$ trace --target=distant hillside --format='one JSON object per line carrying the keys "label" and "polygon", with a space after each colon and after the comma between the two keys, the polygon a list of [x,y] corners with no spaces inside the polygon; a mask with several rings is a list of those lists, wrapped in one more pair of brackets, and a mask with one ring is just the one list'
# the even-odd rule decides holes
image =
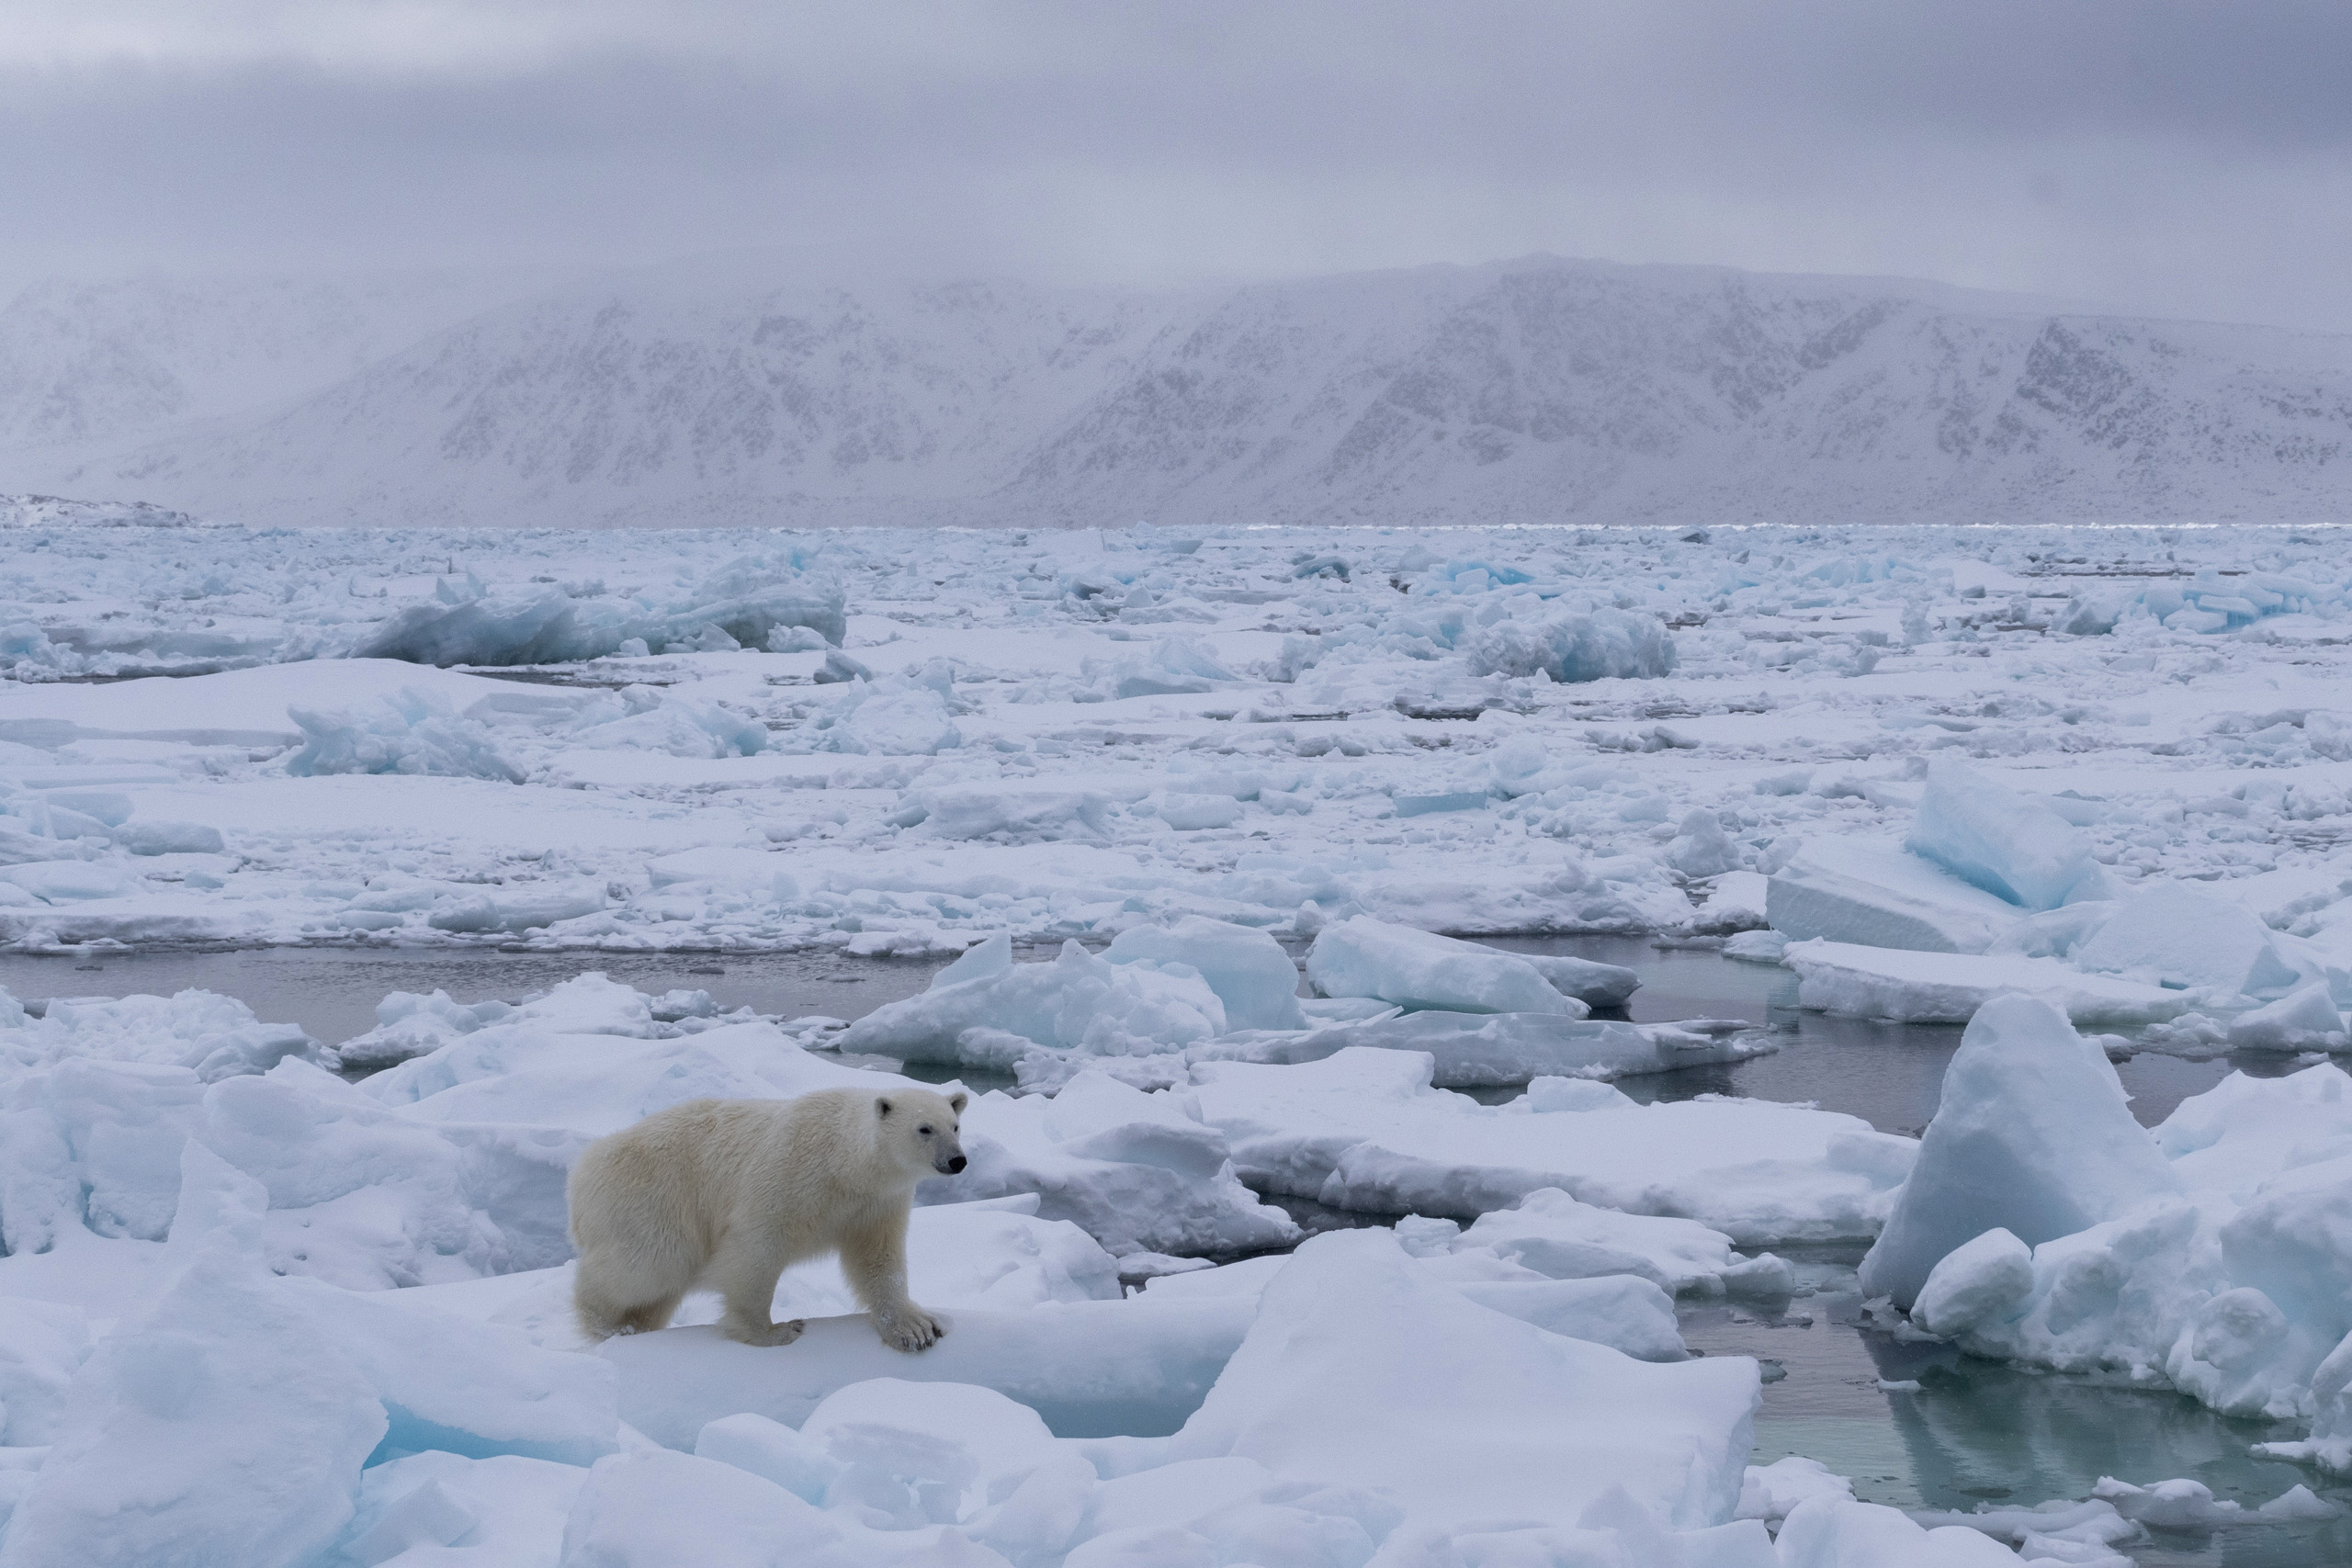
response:
{"label": "distant hillside", "polygon": [[416,273],[345,279],[138,277],[90,283],[38,283],[0,304],[0,459],[13,467],[61,452],[78,455],[110,442],[150,440],[196,421],[257,412],[324,388],[481,310],[539,291],[547,278],[512,272],[496,274]]}
{"label": "distant hillside", "polygon": [[[315,375],[363,340],[306,328],[274,406],[174,429],[119,355],[57,355],[46,392],[27,374],[23,302],[0,316],[0,488],[141,498],[205,514],[270,523],[662,524],[1278,522],[1429,523],[2322,519],[2352,511],[2352,339],[2268,329],[2056,313],[2033,302],[1923,284],[1533,259],[1166,295],[1056,290],[1000,283],[776,288],[687,266],[451,319],[352,369]],[[79,446],[56,440],[60,409],[88,409]],[[193,297],[185,312],[238,320],[235,310]],[[190,381],[168,351],[154,351],[163,377]],[[42,320],[71,317],[71,295],[55,296]],[[36,343],[78,341],[52,323]]]}

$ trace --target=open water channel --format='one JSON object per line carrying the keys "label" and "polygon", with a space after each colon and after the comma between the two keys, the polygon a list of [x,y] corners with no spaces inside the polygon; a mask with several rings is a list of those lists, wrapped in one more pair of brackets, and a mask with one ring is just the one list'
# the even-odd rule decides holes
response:
{"label": "open water channel", "polygon": [[[1776,1315],[1747,1304],[1698,1304],[1684,1311],[1684,1335],[1695,1351],[1758,1356],[1786,1373],[1767,1386],[1756,1432],[1758,1463],[1800,1453],[1853,1478],[1863,1499],[1909,1508],[1967,1509],[2086,1496],[2102,1475],[2142,1484],[2186,1475],[2251,1508],[2301,1482],[2348,1509],[2329,1525],[2246,1526],[2207,1535],[2166,1535],[2126,1548],[2142,1564],[2280,1568],[2352,1564],[2352,1490],[2249,1453],[2253,1443],[2301,1435],[2294,1428],[2221,1417],[2182,1396],[2036,1374],[1968,1359],[1945,1347],[1902,1344],[1861,1325],[1853,1249],[1784,1249],[1813,1290]],[[647,992],[704,988],[726,1010],[746,1005],[765,1015],[855,1017],[924,987],[942,962],[865,961],[827,954],[283,949],[0,957],[0,985],[22,1000],[204,988],[240,998],[265,1020],[297,1022],[320,1040],[336,1043],[373,1026],[375,1006],[389,991],[446,989],[461,1001],[519,998],[594,967]],[[1709,949],[1659,949],[1638,938],[1498,939],[1505,950],[1569,953],[1637,968],[1645,980],[1628,1012],[1635,1021],[1738,1017],[1774,1030],[1781,1049],[1744,1062],[1626,1080],[1618,1086],[1638,1100],[1723,1094],[1814,1103],[1861,1116],[1883,1131],[1917,1134],[1932,1117],[1959,1028],[1878,1023],[1800,1012],[1789,971],[1728,961]],[[2152,1125],[2234,1068],[2266,1076],[2294,1068],[2280,1056],[2194,1061],[2144,1052],[2118,1066],[2140,1121]],[[1374,1221],[1286,1203],[1313,1227]],[[1917,1392],[1882,1390],[1881,1382],[1919,1383]]]}

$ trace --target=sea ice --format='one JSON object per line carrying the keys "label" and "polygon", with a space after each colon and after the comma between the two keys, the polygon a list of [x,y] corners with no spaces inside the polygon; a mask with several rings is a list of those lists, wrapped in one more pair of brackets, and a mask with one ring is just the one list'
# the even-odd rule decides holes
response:
{"label": "sea ice", "polygon": [[1452,1523],[1500,1517],[1575,1528],[1604,1494],[1618,1486],[1670,1529],[1712,1526],[1730,1517],[1738,1497],[1758,1387],[1754,1362],[1732,1357],[1647,1367],[1611,1350],[1517,1323],[1427,1279],[1386,1235],[1343,1230],[1311,1239],[1266,1289],[1248,1334],[1199,1408],[1163,1446],[1123,1445],[1127,1466],[1149,1450],[1160,1462],[1229,1457],[1253,1460],[1287,1479],[1382,1486],[1409,1519]]}
{"label": "sea ice", "polygon": [[1261,1203],[1236,1178],[1226,1133],[1195,1114],[1190,1096],[1145,1093],[1098,1072],[1082,1072],[1070,1079],[1054,1098],[984,1095],[967,1111],[965,1145],[971,1163],[963,1174],[937,1184],[939,1201],[1041,1192],[1046,1217],[1073,1221],[1117,1256],[1141,1250],[1182,1253],[1236,1253],[1284,1245],[1298,1239],[1298,1227],[1279,1210]]}
{"label": "sea ice", "polygon": [[2211,989],[2227,997],[2277,998],[2298,985],[2301,976],[2279,950],[2273,932],[2245,906],[2202,891],[2162,885],[2124,899],[2072,956],[2083,970],[2117,974],[2176,987]]}
{"label": "sea ice", "polygon": [[1814,940],[1787,945],[1781,960],[1799,974],[1799,1004],[1804,1008],[1850,1016],[1918,1022],[1965,1022],[1996,998],[2015,993],[2044,998],[2077,1023],[2132,1025],[2165,1021],[2188,1010],[2189,1000],[2183,993],[2102,975],[2089,975],[2052,959],[1907,951]]}
{"label": "sea ice", "polygon": [[904,828],[921,827],[931,835],[948,840],[1017,843],[1068,840],[1100,840],[1107,825],[1108,797],[1092,792],[964,785],[921,791],[892,815],[894,823]]}
{"label": "sea ice", "polygon": [[1940,1102],[1892,1213],[1859,1271],[1862,1292],[1911,1305],[1943,1257],[1993,1229],[2004,1229],[2029,1246],[2068,1235],[2181,1187],[2150,1134],[2134,1122],[2113,1066],[2099,1049],[2082,1040],[2059,1009],[2038,998],[2011,995],[1991,999],[1977,1010],[1946,1073]]}
{"label": "sea ice", "polygon": [[1795,1280],[1790,1266],[1767,1253],[1752,1259],[1736,1256],[1729,1237],[1692,1221],[1620,1213],[1582,1203],[1556,1188],[1532,1191],[1512,1208],[1487,1212],[1460,1234],[1451,1246],[1455,1255],[1483,1251],[1555,1280],[1629,1274],[1675,1293],[1788,1295]]}
{"label": "sea ice", "polygon": [[[937,976],[926,992],[884,1007],[855,1021],[842,1040],[843,1048],[919,1061],[969,1061],[1008,1071],[1016,1061],[1001,1059],[993,1042],[1010,1039],[1042,1047],[1102,1055],[1148,1055],[1205,1042],[1227,1032],[1226,1004],[1201,972],[1179,960],[1145,959],[1132,948],[1123,962],[1091,954],[1072,940],[1050,964],[1015,964],[1008,939],[999,936],[976,947]],[[963,1042],[976,1029],[989,1032],[977,1054]]]}
{"label": "sea ice", "polygon": [[1551,1013],[1580,1018],[1587,1006],[1553,985],[1539,968],[1514,954],[1363,916],[1326,927],[1317,938],[1306,964],[1307,979],[1326,997],[1369,997],[1410,1009],[1479,1013]]}
{"label": "sea ice", "polygon": [[183,1067],[206,1083],[238,1075],[265,1073],[288,1058],[321,1061],[321,1048],[297,1026],[262,1022],[243,1002],[190,988],[167,998],[151,996],[52,999],[39,1018],[29,1018],[13,998],[0,990],[0,1058],[16,1068],[55,1067],[69,1062],[136,1062]]}
{"label": "sea ice", "polygon": [[1475,634],[1467,645],[1469,672],[1476,675],[1532,676],[1540,673],[1562,683],[1589,682],[1611,677],[1655,678],[1669,675],[1677,666],[1677,653],[1672,637],[1656,618],[1615,610],[1599,610],[1585,614],[1551,614],[1531,620],[1505,619]]}
{"label": "sea ice", "polygon": [[[1632,1273],[1606,1273],[1585,1277],[1553,1278],[1481,1247],[1449,1253],[1443,1247],[1461,1233],[1455,1222],[1406,1219],[1396,1229],[1401,1245],[1424,1266],[1429,1276],[1485,1306],[1552,1332],[1610,1347],[1643,1361],[1679,1361],[1690,1354],[1679,1332],[1672,1297],[1654,1282]],[[1253,1303],[1289,1261],[1279,1254],[1152,1280],[1145,1294],[1159,1301],[1246,1298]],[[1409,1235],[1417,1226],[1444,1229],[1446,1241],[1418,1248]]]}
{"label": "sea ice", "polygon": [[1782,1568],[1876,1568],[1880,1564],[1924,1568],[2014,1568],[2018,1554],[1971,1527],[1944,1524],[1926,1529],[1894,1508],[1829,1496],[1801,1501],[1786,1517],[1775,1543]]}
{"label": "sea ice", "polygon": [[1223,1004],[1226,1026],[1232,1031],[1303,1029],[1306,1024],[1296,998],[1298,969],[1279,943],[1262,931],[1189,915],[1167,926],[1135,926],[1118,934],[1102,956],[1114,964],[1140,962],[1183,964],[1199,975]]}
{"label": "sea ice", "polygon": [[1951,757],[1929,761],[1928,784],[1905,847],[1973,885],[2027,909],[2050,909],[2081,898],[2107,897],[2107,879],[2092,858],[2088,838],[2052,811],[2038,806]]}
{"label": "sea ice", "polygon": [[513,666],[576,661],[609,656],[632,638],[651,647],[716,642],[720,648],[764,647],[779,627],[807,626],[837,646],[847,633],[841,585],[808,579],[789,562],[743,557],[658,606],[554,590],[494,595],[486,593],[479,579],[442,579],[434,598],[401,607],[350,649],[352,658],[397,660],[428,665]]}
{"label": "sea ice", "polygon": [[304,734],[305,745],[284,763],[288,773],[305,777],[341,773],[402,773],[487,778],[519,784],[524,772],[500,750],[496,739],[478,721],[462,716],[427,690],[413,688],[346,709],[289,708],[288,715]]}
{"label": "sea ice", "polygon": [[1996,1225],[1950,1251],[1932,1266],[1911,1307],[1912,1320],[1933,1334],[1953,1337],[2022,1303],[2031,1292],[2034,1281],[2031,1248],[2007,1229]]}
{"label": "sea ice", "polygon": [[1886,840],[1811,840],[1769,880],[1766,908],[1771,928],[1792,941],[1825,940],[1835,942],[1940,953],[1983,953],[2018,919],[2021,911],[2014,905]]}
{"label": "sea ice", "polygon": [[[612,1375],[583,1358],[537,1351],[513,1330],[403,1313],[308,1281],[276,1280],[236,1248],[220,1230],[149,1316],[103,1340],[70,1389],[50,1458],[10,1520],[6,1550],[12,1562],[146,1563],[180,1558],[272,1564],[309,1563],[352,1519],[363,1466],[381,1445],[405,1450],[429,1446],[478,1458],[506,1452],[582,1465],[616,1446]],[[119,1503],[126,1476],[150,1502],[128,1510]]]}
{"label": "sea ice", "polygon": [[2328,985],[2323,981],[2305,986],[2265,1005],[2231,1019],[2227,1034],[2232,1049],[2294,1052],[2343,1049],[2348,1043],[2345,1019],[2335,1004]]}
{"label": "sea ice", "polygon": [[1185,1065],[1222,1061],[1292,1064],[1317,1061],[1349,1048],[1363,1047],[1423,1053],[1432,1060],[1432,1084],[1448,1089],[1521,1085],[1548,1077],[1607,1080],[1744,1059],[1777,1048],[1771,1037],[1746,1027],[1642,1025],[1545,1013],[1472,1013],[1430,1010],[1357,1021],[1320,1021],[1304,1032],[1237,1035],[1186,1051]]}
{"label": "sea ice", "polygon": [[2188,1098],[2154,1131],[2157,1145],[2190,1189],[2224,1193],[2242,1204],[2273,1177],[2342,1145],[2352,1146],[2352,1077],[2332,1064],[2319,1064],[2279,1077],[2256,1077],[2234,1071],[2204,1093]]}
{"label": "sea ice", "polygon": [[1837,1501],[1852,1501],[1852,1483],[1837,1474],[1816,1461],[1793,1455],[1763,1466],[1751,1466],[1746,1471],[1737,1512],[1739,1517],[1764,1520],[1777,1527],[1799,1504],[1816,1498]]}
{"label": "sea ice", "polygon": [[1641,985],[1638,972],[1629,967],[1566,955],[1519,953],[1513,954],[1537,970],[1555,989],[1595,1009],[1623,1008]]}
{"label": "sea ice", "polygon": [[1874,1235],[1917,1147],[1911,1140],[1876,1133],[1859,1118],[1758,1101],[1690,1101],[1639,1106],[1620,1094],[1588,1110],[1541,1111],[1534,1095],[1495,1108],[1430,1088],[1430,1059],[1414,1053],[1353,1048],[1316,1063],[1286,1067],[1204,1062],[1193,1069],[1202,1120],[1226,1134],[1237,1169],[1262,1189],[1370,1213],[1474,1219],[1548,1186],[1600,1208],[1695,1219],[1740,1243]]}
{"label": "sea ice", "polygon": [[1159,1302],[1147,1296],[1134,1300],[1045,1303],[1020,1309],[951,1308],[946,1336],[918,1359],[881,1346],[863,1315],[811,1318],[793,1357],[777,1357],[727,1339],[712,1325],[687,1326],[607,1341],[598,1352],[617,1373],[620,1418],[665,1446],[690,1449],[707,1422],[747,1411],[796,1427],[836,1391],[879,1377],[976,1385],[1019,1401],[1063,1437],[1172,1430],[1194,1411],[1232,1355],[1250,1318],[1250,1302],[1220,1299]]}
{"label": "sea ice", "polygon": [[363,1472],[355,1516],[338,1548],[343,1554],[369,1568],[411,1552],[450,1568],[552,1568],[560,1552],[564,1526],[589,1472],[578,1466],[503,1454],[475,1460],[439,1450],[430,1450],[373,1466]]}
{"label": "sea ice", "polygon": [[[1941,1154],[1825,1112],[1721,1099],[1642,1107],[1597,1080],[1751,1054],[1758,1035],[1577,1018],[1627,1001],[1631,975],[1410,933],[1736,933],[1738,955],[1788,953],[1808,1002],[1890,1016],[1964,1018],[2019,986],[2106,1024],[2201,1011],[2196,1039],[2283,1051],[2337,1045],[2352,971],[2345,866],[2352,726],[2312,648],[2349,615],[2337,545],[2260,527],[2175,536],[1908,529],[1394,536],[1309,531],[780,535],[746,559],[741,535],[288,534],[178,527],[153,551],[56,521],[24,527],[0,654],[0,939],[28,949],[181,941],[959,954],[967,964],[876,1023],[927,1040],[900,1053],[1012,1069],[1029,1094],[974,1100],[965,1176],[924,1185],[911,1271],[951,1319],[937,1422],[886,1394],[916,1364],[876,1347],[831,1263],[788,1273],[777,1301],[839,1364],[748,1422],[745,1394],[786,1364],[715,1342],[695,1301],[679,1330],[568,1357],[561,1178],[584,1141],[680,1099],[904,1082],[802,1047],[814,1035],[594,980],[514,1008],[397,997],[344,1065],[399,1064],[354,1087],[304,1038],[215,998],[52,1001],[44,1019],[0,1017],[0,1393],[12,1558],[139,1562],[168,1526],[252,1561],[559,1562],[715,1561],[740,1545],[866,1562],[1987,1562],[2000,1544],[1828,1495],[1731,1526],[1740,1404],[1652,1396],[1736,1371],[1606,1359],[1674,1350],[1663,1288],[1775,1289],[1786,1272],[1731,1248],[1908,1232],[1961,1190]],[[2097,1183],[2130,1118],[2050,1079],[2054,1045],[1978,1107],[2003,1201],[1921,1250],[1915,1323],[1973,1353],[2180,1391],[2222,1411],[2313,1423],[2292,1457],[2352,1467],[2352,1252],[2334,1240],[2352,1181],[2352,1081],[2332,1067],[2223,1084],[2180,1105],[2120,1184]],[[1113,1256],[1250,1253],[1297,1239],[1262,1190],[1418,1220],[1279,1259],[1169,1275],[1125,1303]],[[645,1440],[594,1402],[595,1372],[634,1367],[662,1439],[709,1452],[584,1460]],[[262,1393],[186,1394],[279,1328],[300,1364]],[[1303,999],[1283,943],[1343,949],[1370,924],[1391,946]],[[407,660],[585,660],[496,682]],[[1709,1475],[1703,1506],[1667,1495],[1668,1436]],[[1450,1465],[1505,1520],[1440,1520]],[[1408,1440],[1452,1412],[1483,1426],[1430,1462]],[[1375,1396],[1413,1414],[1405,1430],[1328,1416]],[[1433,1087],[1532,1081],[1521,1100],[1490,1108]],[[1586,1440],[1632,1407],[1636,1441],[1623,1458]],[[167,1509],[124,1498],[130,1472],[181,1489]],[[785,1426],[838,1398],[820,1452]],[[1016,965],[1013,942],[1112,947]],[[1394,981],[1413,950],[1448,991]],[[2019,1217],[2052,1190],[2080,1213]],[[685,1496],[711,1517],[663,1533]]]}
{"label": "sea ice", "polygon": [[218,828],[197,822],[142,819],[120,825],[114,836],[115,841],[130,854],[145,856],[187,853],[219,854],[224,850],[224,840]]}

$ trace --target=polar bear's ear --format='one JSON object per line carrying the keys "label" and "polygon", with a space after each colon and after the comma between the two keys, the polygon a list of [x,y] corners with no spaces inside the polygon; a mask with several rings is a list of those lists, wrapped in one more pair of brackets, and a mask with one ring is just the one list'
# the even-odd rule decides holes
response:
{"label": "polar bear's ear", "polygon": [[876,1102],[878,1113],[881,1117],[886,1118],[890,1114],[892,1108],[891,1100],[887,1097],[877,1097]]}
{"label": "polar bear's ear", "polygon": [[959,1115],[964,1111],[968,1102],[968,1095],[961,1090],[948,1097],[948,1102],[953,1110]]}

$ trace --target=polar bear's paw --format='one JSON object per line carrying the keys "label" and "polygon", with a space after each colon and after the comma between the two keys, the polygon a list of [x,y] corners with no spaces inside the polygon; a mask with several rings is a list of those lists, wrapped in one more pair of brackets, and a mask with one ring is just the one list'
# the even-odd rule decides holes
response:
{"label": "polar bear's paw", "polygon": [[945,1325],[920,1306],[909,1303],[888,1315],[876,1318],[876,1328],[884,1344],[903,1352],[917,1352],[929,1348],[945,1333]]}
{"label": "polar bear's paw", "polygon": [[796,1319],[763,1326],[729,1321],[722,1325],[723,1332],[730,1338],[741,1343],[757,1347],[775,1347],[789,1345],[800,1337],[806,1327],[806,1319]]}

